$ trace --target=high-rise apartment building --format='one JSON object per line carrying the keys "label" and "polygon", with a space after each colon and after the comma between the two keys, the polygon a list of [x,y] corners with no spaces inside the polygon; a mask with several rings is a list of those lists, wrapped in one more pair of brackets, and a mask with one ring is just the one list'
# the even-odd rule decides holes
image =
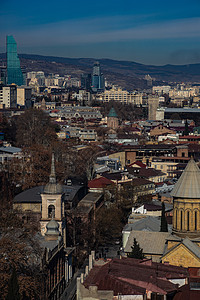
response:
{"label": "high-rise apartment building", "polygon": [[83,89],[87,89],[85,90],[90,91],[91,87],[91,74],[82,74],[81,77],[81,88]]}
{"label": "high-rise apartment building", "polygon": [[17,89],[16,85],[12,85],[8,86],[0,85],[0,108],[16,108],[17,106]]}
{"label": "high-rise apartment building", "polygon": [[20,106],[24,106],[26,108],[30,108],[32,104],[31,99],[32,91],[31,87],[21,86],[19,87],[17,87],[17,105]]}
{"label": "high-rise apartment building", "polygon": [[96,92],[101,91],[103,91],[105,87],[105,83],[103,73],[102,75],[101,70],[99,62],[96,62],[93,67],[92,80],[92,91]]}
{"label": "high-rise apartment building", "polygon": [[4,84],[5,85],[7,81],[7,73],[6,66],[0,66],[0,80],[1,84]]}
{"label": "high-rise apartment building", "polygon": [[24,79],[22,71],[20,65],[20,61],[18,57],[17,50],[17,45],[13,36],[7,36],[6,50],[7,54],[7,84],[11,84],[13,83],[19,86],[20,86],[24,84]]}

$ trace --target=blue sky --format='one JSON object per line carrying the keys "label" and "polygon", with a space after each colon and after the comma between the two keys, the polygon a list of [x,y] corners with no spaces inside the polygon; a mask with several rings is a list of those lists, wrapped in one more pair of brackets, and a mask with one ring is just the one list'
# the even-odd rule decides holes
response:
{"label": "blue sky", "polygon": [[0,0],[0,52],[5,52],[5,47],[6,35],[13,35],[17,42],[19,53],[27,53],[68,57],[83,57],[106,58],[135,61],[140,63],[160,65],[169,63],[174,64],[200,63],[200,0],[183,1],[177,0],[160,1],[110,0],[93,1],[89,0],[77,1],[61,0],[57,1],[37,0],[32,1],[18,0]]}

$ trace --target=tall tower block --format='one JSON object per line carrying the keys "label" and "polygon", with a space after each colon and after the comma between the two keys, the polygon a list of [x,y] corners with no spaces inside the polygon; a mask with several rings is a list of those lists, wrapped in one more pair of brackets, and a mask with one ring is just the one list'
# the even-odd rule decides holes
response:
{"label": "tall tower block", "polygon": [[148,120],[156,120],[156,111],[158,107],[159,103],[159,97],[157,96],[151,95],[149,96],[148,97]]}
{"label": "tall tower block", "polygon": [[24,84],[24,80],[22,71],[20,65],[20,61],[18,57],[17,50],[17,45],[15,39],[12,37],[14,36],[7,36],[6,46],[7,62],[7,84],[11,84],[13,83],[19,86],[23,85]]}

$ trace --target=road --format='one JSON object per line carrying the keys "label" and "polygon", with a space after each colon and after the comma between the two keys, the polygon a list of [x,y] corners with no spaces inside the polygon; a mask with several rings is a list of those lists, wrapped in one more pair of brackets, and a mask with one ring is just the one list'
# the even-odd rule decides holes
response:
{"label": "road", "polygon": [[[81,268],[75,273],[73,277],[67,285],[67,286],[60,300],[75,300],[76,298],[76,287],[77,277],[80,277],[81,273],[83,273],[85,272],[85,268],[89,263],[89,262],[88,258],[87,258]],[[99,247],[99,248],[95,255],[97,259],[98,258],[102,258],[100,257],[107,258],[112,258],[119,257],[119,253],[120,245],[109,245],[111,246],[103,247]]]}
{"label": "road", "polygon": [[80,277],[81,273],[83,273],[85,272],[85,268],[89,263],[89,262],[88,258],[87,258],[81,268],[75,273],[73,277],[67,285],[67,286],[60,300],[72,300],[76,299],[76,287],[77,277]]}

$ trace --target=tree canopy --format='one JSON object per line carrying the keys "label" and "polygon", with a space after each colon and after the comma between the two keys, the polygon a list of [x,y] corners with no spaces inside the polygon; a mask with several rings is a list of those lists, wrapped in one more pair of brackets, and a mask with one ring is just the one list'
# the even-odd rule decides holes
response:
{"label": "tree canopy", "polygon": [[20,300],[19,286],[16,270],[14,266],[8,285],[8,293],[6,297],[6,300]]}
{"label": "tree canopy", "polygon": [[160,232],[168,232],[168,226],[165,214],[165,205],[163,201],[162,204],[162,210],[161,221]]}
{"label": "tree canopy", "polygon": [[143,249],[141,248],[140,247],[136,239],[134,238],[133,246],[131,246],[132,251],[128,254],[128,257],[133,258],[139,259],[143,259],[144,258]]}
{"label": "tree canopy", "polygon": [[19,116],[16,123],[16,137],[17,145],[20,147],[29,147],[34,145],[38,145],[40,144],[49,147],[52,143],[54,141],[57,139],[56,130],[56,125],[53,124],[50,118],[46,113],[41,110],[33,109],[29,109]]}

